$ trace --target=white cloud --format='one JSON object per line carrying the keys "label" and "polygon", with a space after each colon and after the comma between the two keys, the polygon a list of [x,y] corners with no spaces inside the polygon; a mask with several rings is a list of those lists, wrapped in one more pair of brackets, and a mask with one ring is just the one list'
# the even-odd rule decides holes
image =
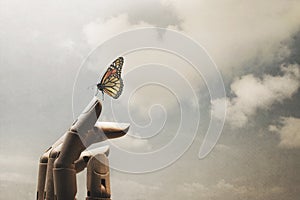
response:
{"label": "white cloud", "polygon": [[[246,62],[255,58],[258,63],[268,63],[280,60],[288,55],[291,51],[281,42],[290,38],[299,29],[300,8],[298,1],[282,1],[278,0],[272,1],[263,1],[258,0],[250,1],[228,0],[220,2],[215,0],[209,1],[187,0],[178,0],[174,1],[162,0],[156,5],[157,9],[170,10],[175,13],[174,16],[167,12],[158,13],[162,16],[154,16],[146,18],[142,17],[141,13],[134,11],[145,9],[146,3],[136,4],[132,10],[124,10],[118,15],[114,15],[109,18],[99,18],[84,26],[83,32],[89,45],[93,47],[120,32],[139,27],[154,26],[167,19],[171,22],[167,27],[172,29],[181,30],[186,33],[206,48],[220,67],[227,70],[223,70],[224,73],[232,74],[231,67],[240,67],[242,63]],[[178,18],[175,23],[170,18]],[[153,20],[145,21],[149,18]]]}
{"label": "white cloud", "polygon": [[1,172],[0,175],[0,182],[8,182],[25,183],[34,183],[35,180],[33,179],[32,175],[17,173],[19,172]]}
{"label": "white cloud", "polygon": [[274,125],[270,125],[269,127],[269,131],[273,132],[277,132],[279,129]]}
{"label": "white cloud", "polygon": [[62,41],[61,40],[60,46],[68,51],[73,51],[75,47],[76,44],[75,43],[72,39],[68,38],[69,39],[66,39]]}
{"label": "white cloud", "polygon": [[227,100],[224,98],[219,98],[221,99],[216,99],[211,101],[211,114],[218,119],[222,120],[222,118],[221,118],[224,114],[223,115],[224,111],[224,105],[227,106]]}
{"label": "white cloud", "polygon": [[296,93],[300,85],[300,74],[298,65],[290,65],[286,67],[281,66],[281,69],[284,74],[281,76],[277,76],[265,75],[261,78],[256,77],[252,74],[245,75],[238,79],[234,81],[231,85],[231,92],[236,96],[230,99],[227,99],[227,114],[226,118],[229,123],[234,127],[242,127],[247,123],[249,118],[255,115],[258,109],[268,110],[272,104],[280,102],[288,98],[291,98],[294,93]]}
{"label": "white cloud", "polygon": [[0,153],[0,183],[12,182],[17,183],[26,184],[33,183],[36,181],[36,177],[34,172],[37,170],[38,164],[37,160],[33,158],[28,156],[16,155],[6,154],[2,153],[1,155]]}
{"label": "white cloud", "polygon": [[[112,180],[112,191],[114,191],[112,194],[113,199],[131,200],[135,200],[148,199],[149,196],[155,194],[161,188],[160,184],[156,182],[152,185],[144,184],[134,181],[130,180],[122,180],[118,179],[120,180]],[[132,193],[132,190],[134,190],[134,193]]]}
{"label": "white cloud", "polygon": [[144,151],[146,152],[151,150],[152,148],[151,144],[149,143],[147,139],[143,139],[134,137],[127,135],[125,135],[125,136],[119,139],[116,139],[110,142],[112,143],[120,148],[131,151],[133,151],[140,150],[137,152]]}
{"label": "white cloud", "polygon": [[295,1],[283,1],[279,0],[271,1],[265,1],[255,0],[251,1],[229,0],[222,1],[214,0],[209,1],[189,0],[178,0],[174,1],[162,0],[162,5],[173,5],[182,21],[181,27],[183,31],[191,36],[203,45],[204,45],[215,60],[219,67],[228,70],[223,70],[223,74],[227,72],[230,75],[232,75],[232,67],[242,67],[241,64],[250,60],[256,57],[256,62],[263,63],[271,63],[282,58],[289,54],[289,50],[281,42],[290,38],[299,28],[300,9],[299,2]]}
{"label": "white cloud", "polygon": [[94,47],[99,44],[119,33],[130,30],[131,29],[141,27],[146,27],[153,26],[143,21],[141,21],[136,24],[131,24],[129,21],[128,14],[124,13],[117,16],[112,17],[106,20],[100,19],[100,18],[88,24],[83,28],[83,32],[87,41],[90,46]]}
{"label": "white cloud", "polygon": [[232,147],[227,145],[221,144],[217,144],[215,147],[216,150],[221,152],[222,150],[222,152],[232,150]]}
{"label": "white cloud", "polygon": [[289,117],[285,117],[281,118],[281,126],[279,125],[270,125],[268,130],[279,133],[280,137],[280,141],[279,146],[283,148],[300,148],[300,120],[299,118]]}
{"label": "white cloud", "polygon": [[182,187],[178,188],[179,192],[184,194],[183,198],[189,196],[189,199],[201,199],[199,198],[208,199],[231,199],[229,200],[238,199],[243,199],[247,198],[252,199],[268,199],[277,195],[281,195],[285,193],[285,188],[277,186],[258,188],[248,185],[241,185],[233,183],[228,182],[221,178],[216,184],[208,186],[195,182],[191,183],[184,183]]}
{"label": "white cloud", "polygon": [[37,165],[35,159],[29,156],[13,155],[13,156],[10,154],[4,155],[6,154],[2,153],[0,155],[0,166],[3,168],[9,167],[13,166],[18,167],[18,163],[24,163],[22,164],[23,170],[26,166],[26,168],[31,168]]}

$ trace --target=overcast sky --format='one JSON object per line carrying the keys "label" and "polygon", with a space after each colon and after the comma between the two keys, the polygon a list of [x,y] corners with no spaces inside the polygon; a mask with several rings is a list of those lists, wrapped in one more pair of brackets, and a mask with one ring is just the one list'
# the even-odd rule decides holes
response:
{"label": "overcast sky", "polygon": [[[77,72],[81,64],[98,45],[117,34],[136,28],[149,27],[162,27],[178,31],[192,38],[205,48],[218,67],[223,77],[227,96],[211,102],[204,80],[193,72],[184,61],[173,55],[153,50],[135,52],[125,56],[124,77],[125,86],[123,94],[118,101],[113,101],[116,110],[121,110],[116,120],[108,109],[110,105],[109,96],[105,97],[103,112],[99,120],[131,122],[130,135],[144,137],[157,133],[152,139],[127,137],[116,140],[115,144],[135,152],[149,152],[163,146],[172,138],[180,120],[178,106],[173,94],[159,87],[153,86],[137,92],[128,103],[126,99],[139,82],[152,76],[142,71],[131,73],[135,68],[145,63],[159,63],[180,71],[180,75],[185,76],[192,85],[201,111],[200,126],[193,144],[183,156],[170,166],[155,172],[136,175],[111,169],[112,199],[132,200],[149,199],[195,199],[232,200],[236,199],[281,200],[296,200],[300,195],[300,94],[299,90],[300,84],[300,2],[295,0],[255,0],[251,1],[233,0],[200,0],[106,1],[34,1],[0,0],[0,132],[0,199],[13,199],[17,196],[27,200],[35,198],[38,162],[40,155],[68,129],[73,120],[72,105],[72,91]],[[227,108],[226,122],[221,137],[213,151],[204,159],[198,160],[198,152],[210,119],[210,109],[214,110],[213,115],[218,116],[218,104],[226,102]],[[78,79],[79,87],[85,88],[99,79],[106,67],[97,65],[97,60],[89,59]],[[184,85],[177,81],[178,77],[163,73],[173,85],[168,86],[180,90],[177,95],[184,105],[195,105],[194,99],[189,97]],[[85,199],[85,172],[78,175],[79,199]],[[86,90],[86,94],[77,95],[75,101],[86,102],[91,98],[91,91]],[[163,104],[165,110],[154,107],[150,113],[151,120],[148,112],[152,104]],[[145,125],[151,124],[145,132],[136,124]],[[168,113],[165,126],[160,130],[165,116],[163,110]],[[127,112],[128,107],[130,111],[131,121]]]}

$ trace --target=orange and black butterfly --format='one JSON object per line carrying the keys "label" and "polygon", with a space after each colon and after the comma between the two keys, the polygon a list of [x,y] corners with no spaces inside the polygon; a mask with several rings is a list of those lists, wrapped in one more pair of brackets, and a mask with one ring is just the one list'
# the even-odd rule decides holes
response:
{"label": "orange and black butterfly", "polygon": [[115,99],[116,99],[121,95],[123,88],[123,81],[121,77],[121,72],[124,61],[123,57],[119,57],[109,66],[107,70],[103,76],[101,80],[97,85],[98,90],[100,90],[104,96],[104,92],[105,93],[114,98]]}

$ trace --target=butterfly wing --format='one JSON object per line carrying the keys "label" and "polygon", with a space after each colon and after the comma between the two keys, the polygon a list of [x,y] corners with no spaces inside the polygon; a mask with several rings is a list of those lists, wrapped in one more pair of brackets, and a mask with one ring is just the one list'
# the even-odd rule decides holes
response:
{"label": "butterfly wing", "polygon": [[107,85],[106,84],[103,90],[104,92],[115,99],[116,99],[121,95],[123,88],[123,80],[120,78],[116,80],[116,79],[114,76],[111,81],[110,79],[109,82]]}
{"label": "butterfly wing", "polygon": [[123,57],[120,57],[114,61],[107,70],[103,77],[102,78],[98,88],[110,96],[116,99],[121,95],[123,88],[123,81],[121,78],[121,72],[124,61]]}
{"label": "butterfly wing", "polygon": [[100,82],[100,84],[104,84],[106,79],[110,76],[113,75],[113,76],[117,76],[121,77],[121,72],[124,61],[123,57],[120,57],[114,61],[107,70],[105,74],[103,76]]}

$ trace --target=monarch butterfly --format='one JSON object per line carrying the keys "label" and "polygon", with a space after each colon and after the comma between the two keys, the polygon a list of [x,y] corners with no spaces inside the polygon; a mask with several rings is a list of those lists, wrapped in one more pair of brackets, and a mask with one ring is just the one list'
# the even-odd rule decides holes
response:
{"label": "monarch butterfly", "polygon": [[123,88],[123,81],[121,77],[121,72],[124,61],[123,57],[119,57],[109,66],[107,70],[103,76],[101,80],[97,85],[98,91],[99,89],[102,93],[104,99],[104,93],[105,93],[114,98],[115,99],[116,99],[121,95]]}

